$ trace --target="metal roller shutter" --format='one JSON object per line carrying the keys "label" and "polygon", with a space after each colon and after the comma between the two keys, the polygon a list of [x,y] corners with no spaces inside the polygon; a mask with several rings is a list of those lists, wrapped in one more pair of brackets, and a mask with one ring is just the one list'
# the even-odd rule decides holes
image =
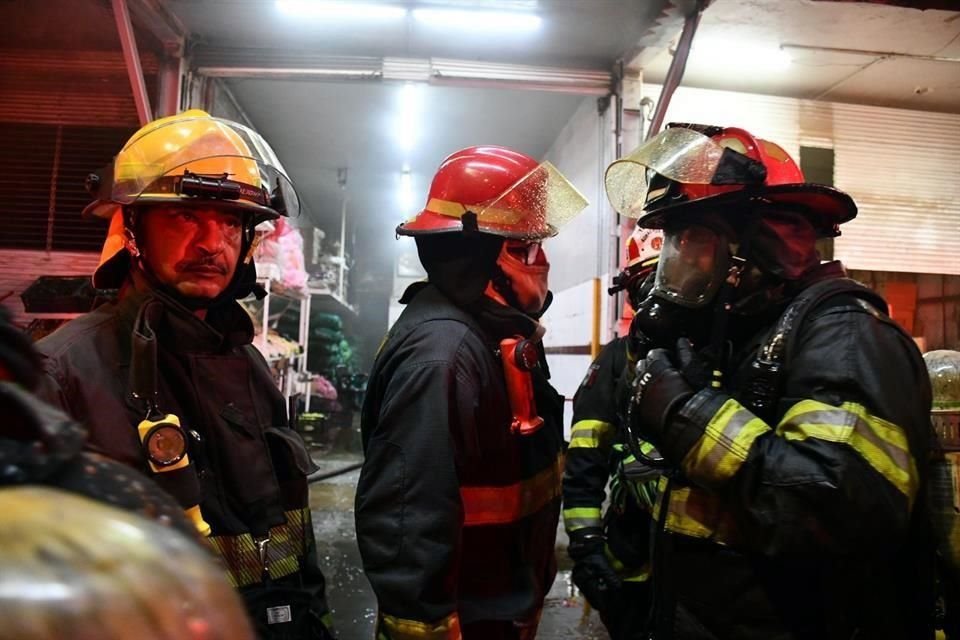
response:
{"label": "metal roller shutter", "polygon": [[134,130],[129,128],[0,123],[0,135],[7,143],[0,157],[0,200],[4,209],[5,233],[0,236],[0,247],[62,251],[100,251],[106,231],[106,221],[81,219],[81,210],[91,200],[84,187],[84,176],[108,163]]}

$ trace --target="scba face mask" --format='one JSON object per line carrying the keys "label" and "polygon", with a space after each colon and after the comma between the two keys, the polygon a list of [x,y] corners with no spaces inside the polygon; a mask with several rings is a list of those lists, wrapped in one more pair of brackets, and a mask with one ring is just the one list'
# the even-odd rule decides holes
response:
{"label": "scba face mask", "polygon": [[691,308],[700,308],[710,304],[727,275],[729,264],[729,242],[726,234],[704,225],[695,224],[684,227],[665,230],[663,247],[659,261],[653,295],[680,306]]}
{"label": "scba face mask", "polygon": [[507,239],[503,244],[497,263],[510,283],[510,287],[520,306],[521,311],[531,314],[539,312],[545,306],[548,289],[548,276],[550,265],[539,242],[529,242]]}

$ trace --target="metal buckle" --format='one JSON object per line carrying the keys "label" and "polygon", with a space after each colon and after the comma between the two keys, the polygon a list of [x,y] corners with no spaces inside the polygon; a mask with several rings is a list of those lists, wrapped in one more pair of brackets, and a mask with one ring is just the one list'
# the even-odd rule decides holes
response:
{"label": "metal buckle", "polygon": [[258,554],[261,570],[261,579],[265,581],[269,579],[270,575],[269,571],[270,567],[270,563],[268,555],[270,540],[269,535],[264,537],[254,537],[254,541]]}

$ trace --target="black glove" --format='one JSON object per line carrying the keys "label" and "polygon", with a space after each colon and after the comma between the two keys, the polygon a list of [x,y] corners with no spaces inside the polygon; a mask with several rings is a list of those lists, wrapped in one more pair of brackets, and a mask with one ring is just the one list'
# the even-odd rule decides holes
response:
{"label": "black glove", "polygon": [[634,436],[649,441],[662,451],[663,438],[672,416],[696,391],[677,368],[665,349],[658,348],[650,351],[644,360],[638,362],[633,387],[633,396],[631,400],[629,427]]}
{"label": "black glove", "polygon": [[622,581],[610,564],[604,552],[605,540],[600,533],[591,533],[573,532],[570,537],[568,552],[574,563],[571,577],[574,583],[578,587],[592,607],[601,613],[608,611],[616,601],[617,595],[622,585]]}
{"label": "black glove", "polygon": [[691,342],[686,338],[679,338],[676,344],[676,359],[680,372],[694,390],[698,391],[709,386],[713,378],[714,365],[700,352],[696,352]]}

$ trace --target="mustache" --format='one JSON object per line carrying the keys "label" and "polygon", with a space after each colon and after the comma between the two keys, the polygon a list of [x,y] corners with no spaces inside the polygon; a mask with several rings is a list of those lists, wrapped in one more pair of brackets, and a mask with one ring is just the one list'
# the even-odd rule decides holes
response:
{"label": "mustache", "polygon": [[219,271],[222,276],[226,274],[228,270],[226,266],[215,257],[196,260],[184,260],[177,264],[176,269],[179,271],[189,271],[204,268],[213,268]]}

